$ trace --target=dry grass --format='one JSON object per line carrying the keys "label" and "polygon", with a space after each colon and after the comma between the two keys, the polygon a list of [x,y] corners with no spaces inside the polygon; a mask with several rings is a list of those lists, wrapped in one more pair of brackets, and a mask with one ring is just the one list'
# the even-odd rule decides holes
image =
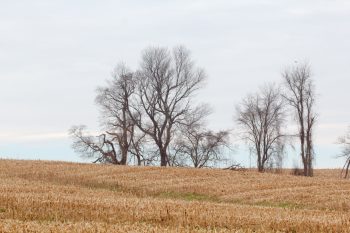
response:
{"label": "dry grass", "polygon": [[200,169],[141,167],[130,167],[52,162],[0,160],[0,232],[350,232],[350,181],[339,179],[339,170],[320,170],[315,172],[315,177],[310,178],[291,176],[287,170],[282,174],[262,174],[252,171],[227,171],[215,169]]}

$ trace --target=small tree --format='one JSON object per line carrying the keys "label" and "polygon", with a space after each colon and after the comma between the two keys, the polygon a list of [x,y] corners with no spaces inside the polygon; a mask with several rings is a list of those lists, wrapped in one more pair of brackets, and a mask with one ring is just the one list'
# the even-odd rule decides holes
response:
{"label": "small tree", "polygon": [[251,152],[257,156],[257,165],[259,173],[265,170],[267,162],[271,164],[272,160],[280,161],[282,155],[284,150],[284,136],[281,131],[281,128],[284,122],[284,115],[283,113],[284,103],[281,98],[279,90],[273,84],[268,84],[257,93],[250,95],[248,95],[236,109],[236,120],[242,131],[242,138],[246,141],[250,148]]}
{"label": "small tree", "polygon": [[284,98],[295,113],[296,119],[299,129],[298,138],[299,136],[301,153],[300,154],[303,165],[304,172],[304,176],[313,176],[313,162],[314,158],[313,137],[313,131],[316,119],[316,115],[314,111],[315,97],[313,81],[311,77],[311,70],[309,65],[305,64],[299,65],[285,70],[283,74],[284,83],[285,89]]}
{"label": "small tree", "polygon": [[199,168],[210,166],[210,164],[214,164],[222,160],[222,149],[227,146],[228,142],[228,131],[223,131],[215,132],[203,129],[188,129],[183,136],[177,143],[177,152],[189,158],[194,167]]}
{"label": "small tree", "polygon": [[186,123],[181,126],[180,132],[178,138],[177,136],[174,145],[173,151],[176,158],[181,158],[181,160],[188,160],[194,167],[198,168],[207,167],[217,163],[223,160],[222,151],[225,147],[229,148],[229,131],[221,131],[215,132],[207,129],[205,125],[205,118],[209,113],[208,107],[204,105],[191,112],[186,118]]}
{"label": "small tree", "polygon": [[119,152],[115,146],[114,142],[114,138],[110,138],[107,134],[101,134],[97,136],[92,136],[86,132],[86,127],[82,125],[78,126],[74,126],[69,130],[69,134],[73,137],[73,142],[72,146],[75,151],[80,154],[84,157],[96,159],[92,163],[100,162],[105,163],[110,163],[119,165],[122,163],[121,161]]}
{"label": "small tree", "polygon": [[342,151],[339,157],[344,157],[345,159],[345,163],[344,165],[341,173],[344,178],[347,178],[348,176],[350,165],[350,128],[349,126],[348,132],[343,136],[338,139],[338,143],[342,145]]}

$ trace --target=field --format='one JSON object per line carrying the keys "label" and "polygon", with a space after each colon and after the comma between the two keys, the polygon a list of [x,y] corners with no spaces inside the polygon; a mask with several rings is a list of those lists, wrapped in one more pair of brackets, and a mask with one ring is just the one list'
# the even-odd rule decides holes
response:
{"label": "field", "polygon": [[211,169],[168,168],[152,167],[127,167],[104,165],[33,161],[0,160],[0,232],[350,232],[350,181],[339,178],[339,170],[316,170],[313,178],[291,176],[287,170],[284,174],[260,173],[253,171],[234,171]]}

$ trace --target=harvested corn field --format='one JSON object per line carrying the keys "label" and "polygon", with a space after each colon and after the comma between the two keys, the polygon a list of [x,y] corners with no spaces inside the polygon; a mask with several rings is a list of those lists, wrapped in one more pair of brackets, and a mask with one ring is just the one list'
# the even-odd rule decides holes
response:
{"label": "harvested corn field", "polygon": [[0,232],[346,232],[350,231],[350,181],[339,178],[339,170],[315,170],[315,178],[290,176],[288,170],[283,174],[259,173],[252,171],[234,171],[213,169],[168,168],[152,167],[137,167],[34,161],[0,160]]}

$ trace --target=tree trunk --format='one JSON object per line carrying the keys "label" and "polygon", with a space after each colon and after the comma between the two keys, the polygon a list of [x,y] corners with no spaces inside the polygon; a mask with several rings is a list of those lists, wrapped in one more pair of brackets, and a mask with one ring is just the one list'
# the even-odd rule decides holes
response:
{"label": "tree trunk", "polygon": [[348,158],[347,162],[346,171],[345,169],[345,174],[344,178],[347,178],[348,177],[348,173],[350,165],[350,161]]}
{"label": "tree trunk", "polygon": [[300,151],[303,164],[303,175],[305,176],[309,176],[307,175],[308,173],[308,167],[307,156],[305,152],[305,137],[304,128],[302,125],[300,133],[300,147],[301,151]]}
{"label": "tree trunk", "polygon": [[122,157],[120,163],[120,165],[126,165],[127,161],[128,150],[127,149],[121,148],[121,150],[122,156],[121,154]]}
{"label": "tree trunk", "polygon": [[136,156],[137,158],[137,162],[138,166],[141,166],[141,160],[140,156]]}
{"label": "tree trunk", "polygon": [[306,135],[306,155],[307,170],[308,168],[306,176],[310,176],[309,177],[313,176],[312,159],[312,146],[311,135],[310,126],[308,126],[308,129]]}
{"label": "tree trunk", "polygon": [[312,159],[312,154],[311,153],[307,156],[309,156],[308,159],[308,172],[307,176],[312,177],[313,175]]}
{"label": "tree trunk", "polygon": [[256,157],[258,157],[257,161],[258,169],[259,172],[263,172],[264,170],[264,164],[261,157],[260,152],[258,152],[258,156]]}
{"label": "tree trunk", "polygon": [[167,154],[166,149],[160,149],[161,165],[162,166],[167,166],[168,162],[168,158]]}
{"label": "tree trunk", "polygon": [[303,162],[303,174],[304,176],[308,176],[308,165],[306,161],[304,159]]}

